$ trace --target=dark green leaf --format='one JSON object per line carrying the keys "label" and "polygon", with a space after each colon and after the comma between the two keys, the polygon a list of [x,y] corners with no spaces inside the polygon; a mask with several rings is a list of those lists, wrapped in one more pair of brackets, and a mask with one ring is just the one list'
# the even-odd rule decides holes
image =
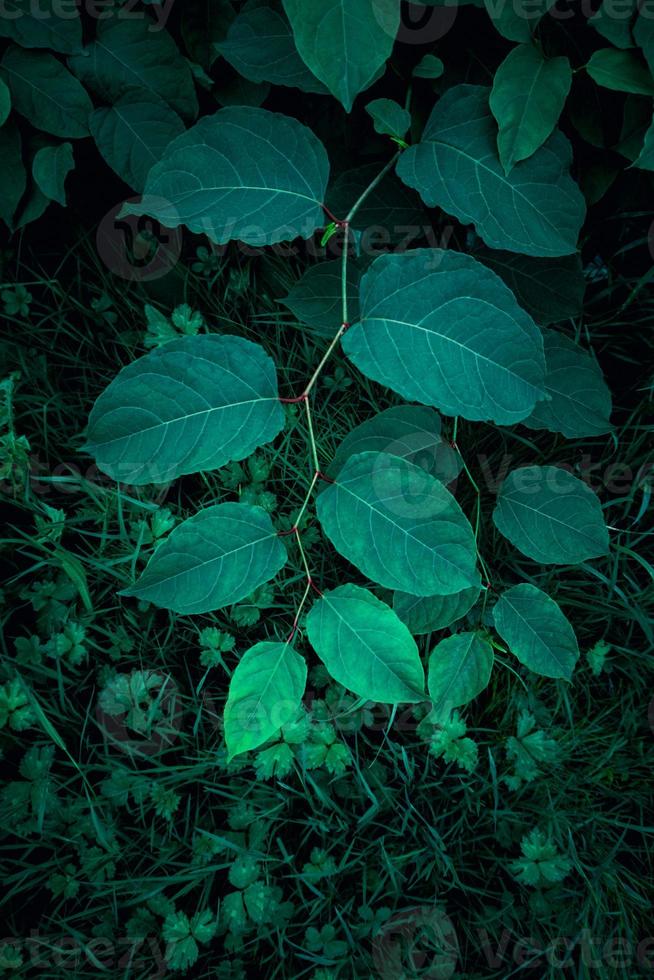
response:
{"label": "dark green leaf", "polygon": [[437,79],[444,73],[444,65],[440,58],[429,54],[423,57],[413,71],[414,77],[428,79]]}
{"label": "dark green leaf", "polygon": [[210,71],[218,56],[216,45],[225,39],[230,25],[236,16],[229,0],[186,0],[182,8],[181,33],[189,57],[206,71]]}
{"label": "dark green leaf", "polygon": [[528,584],[521,584],[510,589],[502,595],[493,610],[493,619],[498,632],[516,658],[525,666],[536,673],[548,677],[570,680],[579,655],[578,645],[573,628],[554,600],[537,588]]}
{"label": "dark green leaf", "polygon": [[362,698],[384,703],[417,703],[424,700],[424,672],[416,644],[408,630],[389,606],[379,600],[368,590],[352,585],[344,585],[322,595],[313,606],[307,618],[306,627],[308,639],[335,680]]}
{"label": "dark green leaf", "polygon": [[44,146],[36,152],[32,165],[32,174],[40,191],[50,200],[57,201],[62,207],[66,205],[65,181],[67,176],[74,168],[75,164],[72,145],[67,142],[56,146]]}
{"label": "dark green leaf", "polygon": [[[362,231],[362,249],[365,255],[377,255],[382,248],[394,243],[406,243],[405,247],[414,243],[417,239],[421,240],[432,231],[431,225],[417,195],[402,184],[393,173],[388,173],[366,198],[352,220],[352,228]],[[329,189],[326,202],[332,212],[343,219],[361,195],[379,174],[381,167],[375,163],[347,171],[339,177]]]}
{"label": "dark green leaf", "polygon": [[580,256],[577,254],[554,259],[534,258],[504,251],[481,248],[474,251],[474,256],[498,274],[512,291],[519,303],[539,324],[546,325],[576,316],[581,312],[586,285]]}
{"label": "dark green leaf", "polygon": [[13,106],[36,127],[50,134],[62,137],[81,138],[88,135],[88,117],[93,108],[92,102],[83,87],[61,62],[48,53],[23,50],[12,45],[4,55],[1,66],[5,80],[10,88]]}
{"label": "dark green leaf", "polygon": [[366,105],[366,110],[373,120],[375,129],[379,134],[399,137],[404,137],[411,126],[411,114],[396,102],[389,99],[376,99]]}
{"label": "dark green leaf", "polygon": [[[319,336],[334,337],[342,322],[342,260],[336,259],[310,266],[286,297],[280,301],[288,308],[299,321],[314,329]],[[359,295],[358,290],[361,277],[361,268],[353,261],[349,261],[347,267],[347,290],[349,315],[353,321],[359,317]]]}
{"label": "dark green leaf", "polygon": [[627,0],[616,4],[614,0],[604,0],[598,10],[588,19],[588,23],[592,25],[603,37],[616,47],[624,49],[636,46],[632,35],[631,25],[638,7],[638,0]]}
{"label": "dark green leaf", "polygon": [[96,402],[89,419],[87,451],[94,455],[99,467],[115,479],[136,485],[166,482],[184,474],[217,468],[230,461],[243,459],[276,436],[283,426],[284,414],[278,399],[276,372],[273,362],[258,345],[234,336],[202,335],[172,341],[125,367]]}
{"label": "dark green leaf", "polygon": [[0,195],[0,219],[12,230],[14,226],[14,217],[27,185],[27,176],[22,159],[22,148],[20,132],[12,120],[0,128],[0,181],[2,188]]}
{"label": "dark green leaf", "polygon": [[467,614],[476,602],[480,593],[480,586],[477,585],[452,595],[421,597],[402,592],[394,592],[393,607],[396,613],[414,635],[422,635],[451,626]]}
{"label": "dark green leaf", "polygon": [[507,39],[518,42],[526,42],[530,40],[538,24],[543,17],[554,4],[556,0],[512,0],[508,2],[501,0],[485,0],[486,9],[497,31]]}
{"label": "dark green leaf", "polygon": [[63,54],[72,54],[82,47],[82,30],[80,17],[73,5],[68,5],[64,16],[61,15],[62,9],[60,0],[41,0],[37,3],[33,0],[2,0],[2,10],[0,18],[0,36],[13,40],[23,48],[45,48]]}
{"label": "dark green leaf", "polygon": [[388,588],[418,595],[449,594],[477,584],[479,579],[476,569],[476,545],[473,531],[455,499],[439,481],[409,461],[384,453],[365,452],[349,458],[341,470],[335,483],[327,486],[317,497],[317,513],[324,532],[339,552],[371,579]]}
{"label": "dark green leaf", "polygon": [[11,108],[11,97],[9,89],[1,77],[0,79],[0,127],[3,126],[9,115]]}
{"label": "dark green leaf", "polygon": [[428,688],[435,715],[439,717],[448,716],[453,709],[467,704],[486,688],[489,682],[494,660],[493,650],[489,642],[481,633],[468,632],[448,637],[436,645],[430,654],[428,670]]}
{"label": "dark green leaf", "polygon": [[605,48],[593,53],[586,67],[589,74],[597,84],[613,90],[643,95],[654,96],[654,81],[650,73],[637,55],[630,51],[611,48]]}

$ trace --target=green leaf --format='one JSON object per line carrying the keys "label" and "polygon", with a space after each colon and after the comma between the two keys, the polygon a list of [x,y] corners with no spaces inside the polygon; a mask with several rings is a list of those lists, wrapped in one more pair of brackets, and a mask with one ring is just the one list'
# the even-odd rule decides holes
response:
{"label": "green leaf", "polygon": [[477,601],[481,590],[479,584],[459,592],[444,596],[438,595],[425,597],[415,596],[407,593],[396,591],[393,597],[393,608],[400,618],[414,635],[422,635],[448,627],[465,616]]}
{"label": "green leaf", "polygon": [[115,479],[130,484],[163,483],[182,475],[217,468],[229,462],[244,459],[260,446],[274,439],[283,427],[284,415],[278,397],[276,373],[273,362],[258,345],[234,336],[199,335],[172,341],[125,367],[97,400],[89,418],[87,451],[94,455],[99,467]]}
{"label": "green leaf", "polygon": [[654,75],[654,24],[651,7],[644,3],[639,6],[639,12],[633,27],[634,40],[642,51],[649,68],[650,76]]}
{"label": "green leaf", "polygon": [[[308,268],[301,278],[291,289],[288,295],[279,301],[291,311],[298,321],[312,328],[318,335],[333,338],[342,323],[342,261],[338,259],[319,263]],[[353,261],[347,261],[347,289],[349,314],[353,321],[359,317],[359,285],[361,277],[361,268]]]}
{"label": "green leaf", "polygon": [[326,94],[328,90],[311,72],[298,53],[289,22],[279,13],[267,5],[242,11],[231,26],[225,40],[216,45],[218,51],[240,74],[254,82],[266,81],[278,85],[295,87],[307,92]]}
{"label": "green leaf", "polygon": [[614,0],[604,0],[598,10],[588,19],[588,23],[593,26],[598,33],[616,47],[623,49],[634,47],[635,43],[632,34],[631,25],[638,6],[638,0],[629,0],[616,4]]}
{"label": "green leaf", "polygon": [[521,584],[510,589],[502,595],[493,610],[493,620],[498,633],[521,664],[538,674],[548,677],[570,680],[579,655],[578,645],[573,628],[555,601],[539,589],[529,584]]}
{"label": "green leaf", "polygon": [[461,457],[441,436],[441,417],[431,408],[402,404],[383,411],[354,428],[341,442],[326,474],[335,479],[346,461],[353,455],[364,452],[384,452],[408,460],[446,485],[454,480],[461,471]]}
{"label": "green leaf", "polygon": [[416,644],[408,630],[389,606],[378,599],[369,591],[354,585],[344,585],[322,595],[312,607],[305,623],[308,639],[335,680],[362,698],[383,703],[417,703],[424,700],[424,672]]}
{"label": "green leaf", "polygon": [[4,81],[0,77],[0,127],[3,126],[9,115],[11,108],[11,95],[9,89]]}
{"label": "green leaf", "polygon": [[539,48],[532,44],[521,44],[514,48],[500,65],[495,75],[489,101],[490,107],[499,127],[497,144],[500,160],[507,175],[519,161],[529,158],[550,136],[558,121],[573,80],[570,64],[566,57],[557,57],[546,60]]}
{"label": "green leaf", "polygon": [[509,175],[505,175],[497,153],[495,123],[488,104],[489,90],[481,86],[459,85],[448,90],[437,104],[427,124],[421,142],[405,150],[397,164],[397,173],[407,185],[418,190],[427,206],[440,208],[466,224],[473,224],[480,237],[490,246],[535,256],[558,256],[576,251],[577,238],[585,216],[585,203],[581,193],[569,174],[572,155],[569,141],[557,130],[531,158],[515,166]]}
{"label": "green leaf", "polygon": [[536,561],[547,564],[575,564],[608,554],[609,539],[600,504],[596,494],[580,480],[565,470],[554,466],[527,466],[512,471],[502,485],[493,517],[496,527],[522,553]]}
{"label": "green leaf", "polygon": [[383,135],[388,135],[396,137],[404,137],[411,126],[411,116],[409,112],[392,99],[375,99],[366,106],[366,110],[373,120],[375,131]]}
{"label": "green leaf", "polygon": [[260,507],[237,503],[226,503],[208,507],[176,527],[154,553],[141,576],[134,585],[118,594],[137,598],[184,615],[192,615],[214,611],[241,601],[261,585],[274,577],[286,563],[288,553],[273,526],[269,515]]}
{"label": "green leaf", "polygon": [[467,704],[486,688],[489,682],[494,660],[493,650],[487,639],[481,633],[469,632],[448,637],[436,645],[430,654],[428,669],[428,690],[433,703],[433,711],[438,716],[449,715],[453,709]]}
{"label": "green leaf", "polygon": [[[352,220],[351,227],[363,233],[363,250],[366,255],[378,255],[388,244],[402,243],[404,248],[413,243],[418,235],[421,239],[433,230],[416,194],[403,185],[393,173],[388,173],[374,188],[365,199]],[[328,190],[327,203],[331,212],[344,218],[363,193],[379,175],[380,168],[376,163],[349,170],[342,174]]]}
{"label": "green leaf", "polygon": [[581,311],[586,286],[581,259],[578,254],[552,259],[534,258],[503,251],[481,248],[474,251],[474,256],[499,275],[514,294],[520,306],[530,314],[538,324],[546,325],[579,315]]}
{"label": "green leaf", "polygon": [[300,705],[306,684],[307,668],[304,659],[287,643],[262,641],[246,651],[240,660],[231,679],[224,715],[225,735],[229,760],[240,754],[258,747],[278,732],[278,730],[295,716]]}
{"label": "green leaf", "polygon": [[556,0],[513,0],[509,3],[499,0],[485,0],[486,9],[496,29],[504,37],[515,42],[526,42],[530,40],[534,31],[543,17],[553,5]]}
{"label": "green leaf", "polygon": [[317,513],[324,532],[338,551],[370,579],[388,588],[418,595],[451,594],[478,583],[479,579],[476,569],[476,545],[472,528],[455,499],[439,481],[409,461],[384,453],[365,452],[350,457],[341,469],[336,482],[326,487],[317,498]]}
{"label": "green leaf", "polygon": [[81,21],[74,4],[68,5],[62,17],[62,4],[57,0],[39,0],[38,5],[32,0],[3,0],[0,21],[0,36],[14,41],[23,48],[45,48],[63,54],[71,54],[80,49],[82,44],[82,32]]}
{"label": "green leaf", "polygon": [[[128,96],[115,106],[100,108],[91,114],[89,122],[91,133],[102,156],[111,168],[134,190],[143,191],[149,171],[160,160],[169,144],[184,131],[184,125],[180,117],[165,103],[130,101]],[[134,98],[141,98],[137,93]]]}
{"label": "green leaf", "polygon": [[345,333],[342,343],[346,355],[365,375],[410,399],[435,406],[448,415],[459,415],[472,420],[492,419],[500,424],[511,424],[527,417],[543,394],[545,363],[541,333],[498,276],[466,254],[450,251],[419,249],[406,253],[379,257],[361,281],[361,320]]}
{"label": "green leaf", "polygon": [[11,231],[14,226],[14,217],[27,186],[27,175],[22,159],[22,144],[19,130],[13,121],[8,121],[0,130],[0,181],[2,188],[0,195],[0,218]]}
{"label": "green leaf", "polygon": [[150,170],[142,204],[126,207],[122,214],[147,214],[157,218],[165,227],[172,228],[185,224],[191,231],[206,235],[220,245],[237,238],[251,245],[264,246],[298,237],[309,238],[324,222],[322,207],[329,171],[329,164],[324,147],[310,130],[293,118],[256,108],[229,107],[204,118],[170,144],[159,163]]}
{"label": "green leaf", "polygon": [[400,24],[400,0],[284,0],[284,8],[290,22],[298,51],[313,73],[350,112],[354,100],[359,93],[371,84],[391,53]]}
{"label": "green leaf", "polygon": [[13,106],[37,128],[59,137],[81,138],[88,135],[88,117],[93,108],[92,102],[84,89],[62,63],[48,53],[23,50],[12,45],[6,52],[1,63],[2,72],[11,92]]}
{"label": "green leaf", "polygon": [[569,438],[577,438],[602,435],[611,431],[613,427],[610,421],[612,406],[611,394],[595,359],[567,337],[555,331],[549,330],[543,332],[547,368],[545,387],[551,400],[537,403],[533,413],[522,423],[530,428],[559,432]]}
{"label": "green leaf", "polygon": [[642,148],[639,154],[632,165],[642,169],[650,170],[654,170],[654,119],[645,133]]}
{"label": "green leaf", "polygon": [[36,152],[32,165],[32,173],[39,190],[50,200],[57,201],[62,207],[66,205],[65,181],[67,176],[74,168],[75,164],[72,145],[67,142],[56,146],[44,146]]}
{"label": "green leaf", "polygon": [[587,72],[596,83],[604,87],[618,91],[644,95],[654,96],[654,81],[651,75],[638,56],[631,51],[606,48],[594,52],[586,66]]}
{"label": "green leaf", "polygon": [[418,78],[429,79],[436,79],[442,76],[444,69],[444,65],[440,58],[433,55],[427,54],[420,61],[413,71],[413,76]]}
{"label": "green leaf", "polygon": [[230,0],[186,0],[182,10],[181,25],[181,35],[189,57],[206,71],[210,71],[218,56],[216,45],[225,39],[229,28],[235,16]]}
{"label": "green leaf", "polygon": [[112,105],[127,95],[139,95],[139,101],[165,102],[183,118],[191,120],[197,116],[198,105],[195,87],[189,65],[179,52],[171,36],[161,28],[153,31],[149,18],[127,19],[113,18],[99,21],[96,40],[69,60],[70,67],[89,90]]}

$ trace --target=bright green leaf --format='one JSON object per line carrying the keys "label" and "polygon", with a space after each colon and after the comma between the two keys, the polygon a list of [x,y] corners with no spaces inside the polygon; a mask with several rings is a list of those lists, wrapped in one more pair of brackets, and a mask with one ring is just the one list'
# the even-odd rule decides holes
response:
{"label": "bright green leaf", "polygon": [[192,615],[214,611],[241,601],[262,584],[273,578],[286,563],[287,553],[267,513],[258,507],[237,503],[226,503],[208,507],[176,527],[154,553],[143,573],[134,585],[122,591],[121,595],[132,596],[184,615]]}
{"label": "bright green leaf", "polygon": [[293,118],[256,108],[232,107],[202,118],[198,123],[171,143],[149,174],[142,203],[124,208],[124,214],[147,214],[159,219],[164,226],[172,228],[183,224],[221,245],[235,238],[259,247],[299,237],[308,238],[324,223],[322,207],[329,171],[329,163],[323,146],[310,130]]}
{"label": "bright green leaf", "polygon": [[529,584],[520,584],[503,593],[493,610],[493,618],[497,631],[517,659],[525,666],[536,673],[548,677],[570,680],[579,655],[578,645],[573,628],[555,601],[539,589]]}
{"label": "bright green leaf", "polygon": [[447,414],[475,420],[491,419],[500,424],[512,424],[529,415],[543,394],[545,364],[541,334],[531,319],[517,304],[511,292],[495,274],[464,253],[421,248],[407,253],[379,257],[361,281],[361,320],[345,333],[342,344],[347,357],[367,376],[396,391],[406,398],[435,406]]}
{"label": "bright green leaf", "polygon": [[184,131],[184,124],[178,115],[165,103],[129,101],[129,96],[116,105],[98,109],[91,114],[89,122],[90,129],[100,153],[112,169],[134,190],[141,191],[145,188],[148,172],[162,157],[168,145]]}
{"label": "bright green leaf", "polygon": [[88,117],[93,108],[92,102],[83,87],[58,59],[45,52],[23,50],[12,45],[6,52],[0,66],[11,93],[13,107],[36,127],[50,134],[62,137],[81,138],[88,135]]}
{"label": "bright green leaf", "polygon": [[564,335],[547,329],[544,333],[545,354],[547,367],[545,386],[551,400],[537,403],[533,413],[522,423],[530,428],[559,432],[569,438],[576,438],[602,435],[612,430],[610,419],[612,406],[611,395],[598,365],[593,357]]}
{"label": "bright green leaf", "polygon": [[89,419],[87,451],[94,455],[100,468],[116,480],[136,485],[166,482],[184,474],[218,468],[228,462],[245,458],[259,446],[271,441],[283,427],[284,414],[278,398],[276,372],[273,362],[258,345],[234,336],[199,335],[172,341],[125,367],[95,403]]}
{"label": "bright green leaf", "polygon": [[418,190],[427,205],[441,208],[465,224],[473,224],[480,237],[490,246],[535,256],[557,256],[570,254],[576,250],[578,234],[585,216],[585,203],[581,192],[568,173],[572,158],[570,143],[557,130],[531,158],[515,166],[508,176],[504,173],[496,148],[496,126],[488,104],[489,90],[481,86],[457,85],[447,91],[437,104],[427,124],[421,142],[404,151],[397,165],[397,173],[408,186]]}
{"label": "bright green leaf", "polygon": [[479,633],[469,632],[448,637],[436,645],[430,654],[428,669],[428,690],[433,703],[433,710],[437,716],[448,715],[453,709],[467,704],[486,688],[489,682],[494,661],[493,650],[487,639]]}
{"label": "bright green leaf", "polygon": [[40,191],[50,200],[55,201],[63,206],[66,205],[65,181],[67,176],[74,168],[75,164],[72,145],[67,142],[56,146],[44,146],[36,152],[32,165],[33,176]]}
{"label": "bright green leaf", "polygon": [[532,44],[521,44],[512,49],[499,67],[495,75],[489,101],[490,108],[499,126],[498,149],[500,160],[507,175],[519,161],[529,158],[550,136],[559,119],[572,82],[571,65],[566,57],[545,58],[539,48]]}
{"label": "bright green leaf", "polygon": [[459,592],[444,596],[439,595],[424,597],[411,595],[407,593],[396,591],[393,598],[393,608],[400,618],[414,635],[422,635],[451,626],[467,614],[476,602],[481,591],[479,584]]}
{"label": "bright green leaf", "polygon": [[324,532],[338,551],[370,579],[388,588],[418,595],[449,594],[477,584],[479,579],[476,569],[476,544],[471,526],[454,498],[439,481],[408,460],[385,453],[364,452],[350,457],[341,469],[336,482],[326,487],[317,498],[317,513]]}
{"label": "bright green leaf", "polygon": [[287,643],[265,641],[258,643],[243,654],[232,676],[224,714],[225,736],[229,759],[255,748],[264,743],[297,714],[306,685],[307,669],[304,659]]}
{"label": "bright green leaf", "polygon": [[335,680],[362,698],[384,703],[417,703],[424,700],[424,672],[416,644],[408,630],[389,606],[379,600],[369,591],[354,585],[344,585],[322,595],[313,606],[307,618],[306,627],[308,639]]}
{"label": "bright green leaf", "polygon": [[551,466],[527,466],[512,471],[503,483],[493,515],[494,522],[500,532],[524,554],[536,561],[547,564],[575,564],[607,554],[609,545],[608,532],[597,496],[586,484],[562,468]]}

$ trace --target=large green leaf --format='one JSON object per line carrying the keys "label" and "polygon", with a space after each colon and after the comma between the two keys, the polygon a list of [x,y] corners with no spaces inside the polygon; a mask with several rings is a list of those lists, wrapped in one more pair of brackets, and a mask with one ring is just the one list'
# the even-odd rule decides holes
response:
{"label": "large green leaf", "polygon": [[545,325],[576,316],[581,312],[586,283],[583,272],[580,256],[576,254],[552,259],[524,256],[504,251],[481,248],[474,252],[475,257],[497,273],[509,287],[522,307],[540,324]]}
{"label": "large green leaf", "polygon": [[639,0],[626,0],[616,6],[614,0],[603,0],[598,10],[592,16],[588,18],[588,22],[607,40],[616,47],[626,49],[636,45],[632,34],[631,25],[639,5]]}
{"label": "large green leaf", "polygon": [[225,503],[209,507],[180,524],[155,551],[146,568],[135,584],[119,594],[135,597],[184,615],[200,614],[216,610],[240,601],[249,595],[260,585],[274,577],[287,561],[286,550],[273,526],[269,515],[259,507],[238,503]]}
{"label": "large green leaf", "polygon": [[230,681],[229,692],[224,714],[225,736],[229,758],[256,748],[278,732],[280,728],[294,717],[300,705],[306,684],[307,670],[305,661],[288,643],[265,641],[258,643],[243,654]]}
{"label": "large green leaf", "polygon": [[71,143],[66,142],[55,146],[43,146],[36,152],[32,165],[32,171],[34,179],[40,191],[50,200],[57,201],[62,207],[66,205],[65,181],[67,176],[74,168],[74,157]]}
{"label": "large green leaf", "polygon": [[310,130],[293,118],[258,108],[230,107],[206,117],[170,144],[159,163],[149,173],[143,203],[125,208],[123,213],[150,214],[172,229],[182,224],[220,244],[239,239],[251,245],[264,246],[298,237],[309,238],[324,222],[322,207],[329,171],[329,163],[324,147]]}
{"label": "large green leaf", "polygon": [[347,460],[353,455],[364,452],[384,452],[407,459],[445,484],[455,479],[461,470],[461,457],[441,435],[441,418],[433,409],[421,406],[401,405],[383,411],[354,428],[341,442],[327,472],[330,477],[335,478]]}
{"label": "large green leaf", "polygon": [[544,394],[545,361],[541,333],[528,315],[518,306],[513,295],[498,276],[466,254],[450,251],[424,249],[378,258],[361,281],[361,320],[346,332],[342,341],[345,353],[365,375],[393,389],[406,398],[435,406],[450,415],[459,415],[472,420],[493,420],[500,424],[511,424],[527,417]]}
{"label": "large green leaf", "polygon": [[555,601],[539,589],[529,584],[521,584],[510,589],[502,595],[492,611],[496,629],[511,651],[524,666],[537,673],[547,677],[570,680],[579,655],[578,645],[573,628]]}
{"label": "large green leaf", "polygon": [[50,134],[62,137],[81,138],[88,135],[88,118],[93,108],[92,102],[83,87],[58,59],[45,52],[24,50],[12,45],[5,53],[0,67],[11,92],[13,107],[36,127]]}
{"label": "large green leaf", "polygon": [[244,77],[255,82],[268,82],[278,85],[295,87],[307,92],[327,93],[327,89],[311,72],[298,53],[289,22],[279,13],[268,5],[242,11],[232,24],[225,39],[216,45],[218,52]]}
{"label": "large green leaf", "polygon": [[574,564],[607,554],[609,545],[608,532],[597,496],[587,485],[564,469],[552,466],[529,466],[513,470],[502,484],[493,517],[497,529],[524,554],[538,562],[550,564]]}
{"label": "large green leaf", "polygon": [[512,49],[496,71],[489,100],[490,108],[498,124],[498,152],[504,171],[508,174],[515,164],[530,157],[551,134],[559,119],[572,82],[572,74],[569,60],[563,56],[546,59],[539,48],[527,42]]}
{"label": "large green leaf", "polygon": [[354,585],[344,585],[322,595],[313,606],[307,618],[306,627],[308,639],[335,680],[362,698],[385,703],[417,703],[424,700],[424,672],[416,644],[408,630],[389,606],[378,599],[369,591]]}
{"label": "large green leaf", "polygon": [[494,658],[492,646],[481,633],[467,632],[448,637],[436,645],[430,654],[428,669],[428,690],[433,703],[433,711],[438,716],[448,715],[453,709],[467,704],[486,688],[490,679]]}
{"label": "large green leaf", "polygon": [[[310,266],[286,297],[280,300],[300,322],[312,328],[318,335],[332,338],[341,326],[343,314],[342,297],[342,260],[336,259]],[[361,277],[361,267],[354,261],[348,261],[346,274],[348,305],[348,314],[353,322],[359,315],[359,285]]]}
{"label": "large green leaf", "polygon": [[144,189],[149,171],[161,159],[167,146],[184,131],[184,125],[180,117],[166,103],[131,101],[128,95],[126,99],[111,107],[103,107],[92,113],[89,122],[90,129],[100,153],[112,169],[134,190],[140,191]]}
{"label": "large green leaf", "polygon": [[33,0],[2,0],[2,9],[0,13],[0,36],[13,40],[23,48],[45,48],[63,54],[71,54],[80,49],[82,45],[82,33],[81,20],[74,4],[67,5],[63,17],[61,0],[41,0],[37,3]]}
{"label": "large green leaf", "polygon": [[163,29],[152,30],[152,25],[148,18],[128,19],[113,18],[99,21],[96,40],[69,61],[71,68],[84,85],[101,98],[113,105],[127,95],[138,95],[143,102],[163,100],[185,119],[194,119],[199,111],[193,78],[188,63],[181,55],[171,36]]}
{"label": "large green leaf", "polygon": [[522,423],[533,429],[547,429],[571,438],[601,435],[611,431],[613,427],[610,421],[612,406],[611,395],[596,360],[563,334],[547,329],[544,333],[545,352],[547,368],[545,386],[551,400],[537,403],[533,413]]}
{"label": "large green leaf", "polygon": [[639,56],[635,52],[610,48],[605,48],[594,52],[586,66],[588,73],[597,84],[613,90],[641,95],[654,96],[654,80]]}
{"label": "large green leaf", "polygon": [[0,218],[11,231],[14,226],[14,217],[27,186],[27,175],[22,159],[22,143],[20,133],[14,122],[11,120],[0,128],[0,181],[2,189],[0,193]]}
{"label": "large green leaf", "polygon": [[390,55],[400,24],[400,0],[283,0],[286,13],[289,18],[299,53],[313,73],[350,112],[355,97],[371,83]]}
{"label": "large green leaf", "polygon": [[403,152],[397,166],[397,173],[409,186],[417,189],[428,206],[437,206],[466,224],[473,224],[481,237],[489,246],[535,256],[559,256],[574,253],[585,214],[584,198],[568,172],[572,158],[570,143],[557,130],[531,158],[516,165],[506,177],[498,156],[496,143],[497,129],[488,104],[489,88],[460,84],[448,90],[437,104],[427,124],[421,142]]}
{"label": "large green leaf", "polygon": [[403,592],[395,591],[393,598],[393,608],[400,618],[414,635],[422,635],[448,627],[459,620],[468,613],[479,597],[480,586],[476,585],[457,593],[443,596],[439,595],[426,597],[416,596]]}
{"label": "large green leaf", "polygon": [[273,439],[283,427],[284,415],[278,397],[275,366],[259,345],[233,336],[201,335],[172,341],[125,367],[95,403],[89,419],[87,451],[94,455],[100,468],[116,480],[137,485],[166,482],[184,474],[217,468],[228,462],[245,458],[259,446]]}
{"label": "large green leaf", "polygon": [[407,460],[387,453],[364,452],[350,457],[341,470],[335,483],[327,486],[317,497],[317,514],[324,531],[338,551],[369,578],[388,588],[409,592],[415,595],[449,594],[477,584],[479,579],[476,569],[476,544],[472,528],[452,495],[438,480]]}

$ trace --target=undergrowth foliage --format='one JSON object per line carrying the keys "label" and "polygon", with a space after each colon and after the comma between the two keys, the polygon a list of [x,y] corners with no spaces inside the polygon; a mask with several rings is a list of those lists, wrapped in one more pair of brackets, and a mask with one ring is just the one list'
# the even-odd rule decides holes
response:
{"label": "undergrowth foliage", "polygon": [[[0,477],[11,520],[2,544],[10,568],[3,600],[0,735],[8,772],[0,797],[7,925],[0,952],[0,973],[21,976],[131,976],[401,977],[640,976],[654,970],[648,896],[652,630],[651,499],[651,209],[638,194],[651,193],[654,10],[633,3],[618,16],[609,0],[569,21],[551,4],[408,4],[395,0],[268,0],[112,7],[98,21],[86,7],[67,17],[49,0],[41,11],[19,1],[0,16],[0,167],[4,181],[0,218],[24,239],[3,255],[4,362],[0,393]],[[84,175],[113,172],[118,180],[107,216],[83,195]],[[68,198],[74,238],[54,248],[38,235]],[[625,116],[615,133],[609,109]]]}

